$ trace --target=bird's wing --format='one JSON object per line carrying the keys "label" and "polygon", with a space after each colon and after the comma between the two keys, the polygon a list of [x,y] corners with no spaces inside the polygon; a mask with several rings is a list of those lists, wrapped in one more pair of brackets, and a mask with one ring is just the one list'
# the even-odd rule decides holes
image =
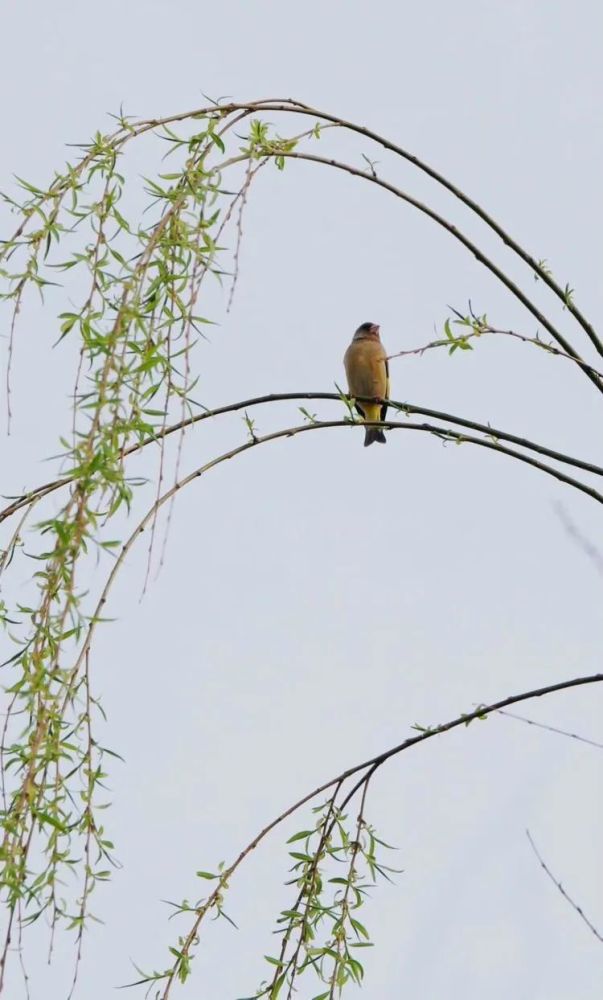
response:
{"label": "bird's wing", "polygon": [[[347,349],[344,360],[350,395],[356,397],[360,396],[385,398],[388,394],[387,389],[387,359],[385,351],[381,344],[377,342],[367,340],[352,343]],[[363,418],[374,420],[383,418],[381,414],[383,407],[373,404],[364,404],[355,402],[356,409]],[[385,363],[385,372],[381,366]]]}
{"label": "bird's wing", "polygon": [[[389,398],[390,391],[390,387],[389,364],[386,356],[384,360],[386,376],[386,381],[385,398]],[[383,422],[386,418],[387,411],[388,407],[387,404],[384,404],[381,408],[380,418]]]}

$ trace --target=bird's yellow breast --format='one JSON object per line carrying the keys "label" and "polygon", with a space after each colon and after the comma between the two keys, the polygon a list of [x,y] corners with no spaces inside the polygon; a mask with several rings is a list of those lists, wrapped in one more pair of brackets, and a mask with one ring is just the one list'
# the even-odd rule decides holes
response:
{"label": "bird's yellow breast", "polygon": [[386,352],[379,340],[365,339],[352,342],[344,355],[344,364],[350,393],[354,396],[382,397],[387,397],[387,379]]}

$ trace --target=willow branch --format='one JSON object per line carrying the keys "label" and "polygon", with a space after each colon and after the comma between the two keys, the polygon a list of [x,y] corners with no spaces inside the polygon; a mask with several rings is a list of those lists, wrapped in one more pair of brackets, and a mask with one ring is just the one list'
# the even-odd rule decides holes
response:
{"label": "willow branch", "polygon": [[531,847],[539,862],[542,868],[566,901],[579,916],[599,942],[603,943],[603,936],[586,916],[581,907],[571,898],[563,887],[560,881],[557,880],[547,866],[538,850],[529,830],[526,830],[526,834]]}
{"label": "willow branch", "polygon": [[[388,405],[401,412],[425,416],[444,421],[484,434],[491,438],[509,443],[597,476],[603,476],[603,467],[590,462],[573,457],[530,440],[494,427],[448,413],[410,403],[388,400]],[[341,402],[341,394],[329,392],[291,392],[271,394],[250,398],[200,413],[170,425],[157,434],[133,445],[124,451],[125,458],[170,435],[208,419],[269,403],[292,401],[311,401],[320,400]],[[0,512],[0,523],[31,503],[71,483],[73,477],[65,476],[42,485],[17,498]],[[373,401],[367,397],[358,396],[358,401]]]}
{"label": "willow branch", "polygon": [[[213,907],[225,884],[246,858],[265,838],[274,829],[311,800],[334,786],[340,785],[355,774],[367,772],[353,788],[339,808],[343,809],[346,803],[361,786],[365,785],[377,768],[390,759],[432,738],[446,733],[515,704],[573,688],[603,682],[603,673],[571,679],[508,697],[492,704],[481,706],[472,712],[461,715],[446,723],[426,729],[378,755],[349,768],[318,786],[311,792],[300,798],[260,831],[243,849],[221,877],[219,883],[210,895],[197,910],[194,921],[179,950],[181,955],[188,958],[198,936],[200,924],[207,913]],[[166,983],[160,1000],[167,1000],[177,973],[175,966],[166,977]]]}
{"label": "willow branch", "polygon": [[365,127],[296,101],[290,99],[282,102],[266,102],[262,110],[288,111],[304,114],[329,122],[346,130],[362,135],[412,164],[449,192],[476,215],[521,259],[528,265],[535,275],[546,284],[582,327],[599,354],[603,356],[603,345],[592,325],[574,303],[565,290],[561,288],[547,269],[532,256],[488,213],[473,199],[439,172],[418,157],[379,134]]}
{"label": "willow branch", "polygon": [[550,354],[570,361],[587,373],[590,373],[603,381],[603,373],[578,357],[571,355],[549,343],[545,342],[538,337],[532,337],[507,329],[501,329],[487,325],[468,333],[461,333],[454,339],[443,338],[434,340],[416,348],[399,351],[389,355],[387,360],[408,356],[422,356],[425,352],[436,348],[445,347],[449,348],[460,341],[465,342],[473,339],[477,339],[485,335],[496,335],[516,339],[524,343],[531,344]]}
{"label": "willow branch", "polygon": [[[592,326],[573,303],[570,295],[557,284],[548,271],[519,245],[481,206],[443,176],[417,157],[371,130],[292,99],[288,98],[243,102],[233,102],[222,105],[214,104],[183,113],[126,124],[108,137],[115,150],[121,149],[126,143],[150,130],[166,125],[207,116],[225,118],[238,112],[243,116],[266,111],[290,112],[314,117],[338,127],[363,135],[411,163],[429,176],[451,193],[486,223],[531,269],[554,293],[580,324],[599,353],[603,356],[603,346]],[[554,327],[539,312],[526,296],[465,237],[453,226],[416,200],[393,189],[373,174],[325,158],[290,151],[278,154],[327,164],[381,184],[439,222],[499,278],[547,328],[568,354],[578,357],[577,353]],[[87,154],[75,168],[78,175],[91,161],[94,154]],[[25,218],[7,243],[12,244],[24,230],[27,220]],[[62,200],[64,192],[56,190],[51,195]],[[591,374],[591,379],[602,392],[602,384]]]}
{"label": "willow branch", "polygon": [[346,773],[345,778],[362,770],[366,772],[347,794],[340,807],[342,809],[364,783],[368,782],[382,765],[393,757],[426,738],[446,732],[461,725],[467,725],[474,720],[481,719],[494,712],[498,712],[512,705],[530,698],[542,697],[554,692],[588,684],[603,682],[603,672],[551,685],[544,688],[534,690],[525,696],[513,696],[502,701],[488,706],[478,706],[474,711],[460,717],[452,722],[431,728],[427,728],[417,737],[412,737],[383,753],[365,762]]}
{"label": "willow branch", "polygon": [[449,192],[484,222],[551,290],[573,316],[584,330],[599,354],[603,356],[603,344],[590,323],[545,267],[530,254],[478,203],[434,168],[418,157],[373,130],[291,98],[269,98],[255,101],[231,102],[222,105],[214,103],[207,106],[172,115],[130,123],[128,129],[120,128],[110,138],[117,145],[122,146],[133,138],[159,127],[214,114],[225,117],[238,111],[250,113],[272,111],[299,114],[315,118],[367,138],[410,163]]}
{"label": "willow branch", "polygon": [[[325,165],[365,180],[382,188],[415,208],[453,236],[457,240],[509,290],[552,336],[566,354],[577,360],[581,360],[578,354],[562,334],[546,317],[519,287],[459,229],[424,203],[413,197],[371,171],[366,171],[334,159],[314,154],[290,151],[278,154],[288,158]],[[589,370],[584,372],[599,391],[603,393],[603,382]]]}
{"label": "willow branch", "polygon": [[551,732],[591,746],[598,749],[603,749],[603,743],[601,743],[575,733],[570,732],[560,728],[531,719],[515,713],[498,710],[500,715],[517,720],[525,724]]}
{"label": "willow branch", "polygon": [[392,430],[415,431],[431,434],[442,440],[471,443],[507,455],[538,469],[558,480],[575,487],[603,504],[603,495],[591,488],[536,460],[490,441],[479,439],[429,424],[401,423],[392,421],[355,423],[348,421],[328,421],[291,427],[259,437],[255,437],[241,445],[218,456],[193,471],[178,481],[152,504],[119,551],[90,621],[87,633],[70,676],[75,677],[90,648],[93,635],[102,615],[110,590],[125,559],[135,542],[153,520],[160,508],[185,487],[198,479],[210,470],[250,450],[272,442],[310,432],[334,428],[352,428],[371,426],[379,426]]}
{"label": "willow branch", "polygon": [[[338,169],[376,184],[412,206],[438,224],[456,239],[484,266],[532,313],[563,349],[564,353],[579,362],[584,361],[564,336],[521,289],[457,227],[427,205],[379,177],[373,167],[367,171],[328,157],[278,148],[274,153],[267,149],[262,155],[276,156],[321,164]],[[603,383],[592,367],[583,362],[580,367],[599,391],[603,394]],[[248,160],[251,154],[244,152],[223,162],[218,169],[223,169]]]}

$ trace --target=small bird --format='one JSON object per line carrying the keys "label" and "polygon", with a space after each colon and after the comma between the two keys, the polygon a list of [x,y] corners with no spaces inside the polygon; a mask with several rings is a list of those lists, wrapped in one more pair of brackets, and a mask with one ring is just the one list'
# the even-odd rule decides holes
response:
{"label": "small bird", "polygon": [[[354,397],[375,397],[379,403],[356,402],[356,408],[365,421],[385,420],[388,405],[382,402],[389,397],[389,371],[387,355],[380,339],[380,328],[377,324],[366,322],[358,327],[344,357],[344,363],[350,395]],[[378,427],[366,427],[364,445],[368,446],[374,442],[387,443],[383,430]]]}

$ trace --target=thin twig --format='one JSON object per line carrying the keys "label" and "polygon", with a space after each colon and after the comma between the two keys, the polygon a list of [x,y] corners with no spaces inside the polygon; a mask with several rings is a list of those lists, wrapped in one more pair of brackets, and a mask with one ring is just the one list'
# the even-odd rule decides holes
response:
{"label": "thin twig", "polygon": [[[580,311],[567,291],[559,286],[548,269],[535,259],[476,202],[440,173],[418,157],[370,129],[316,108],[291,98],[274,98],[244,102],[214,103],[208,106],[158,118],[142,120],[118,128],[107,138],[117,151],[134,139],[161,126],[206,116],[219,116],[223,118],[238,111],[246,115],[261,112],[273,111],[305,115],[366,137],[411,163],[451,193],[480,218],[501,238],[503,242],[527,264],[537,277],[546,284],[580,324],[599,353],[603,356],[603,346],[593,327]],[[93,152],[86,154],[73,171],[77,177],[93,161]],[[26,217],[17,228],[10,240],[4,241],[10,248],[23,232],[28,221]],[[52,192],[58,207],[69,187]]]}
{"label": "thin twig", "polygon": [[502,241],[530,267],[536,277],[548,286],[583,328],[599,354],[603,356],[603,344],[597,335],[592,325],[581,312],[567,293],[555,280],[549,270],[533,257],[488,213],[473,199],[427,163],[385,137],[365,127],[298,101],[287,99],[286,101],[264,102],[263,111],[283,111],[304,114],[310,117],[329,122],[344,129],[366,137],[409,162],[444,188],[478,216],[483,222],[499,236]]}
{"label": "thin twig", "polygon": [[[408,414],[421,415],[441,420],[482,433],[490,437],[516,445],[557,461],[598,476],[603,476],[603,467],[568,455],[492,426],[445,412],[406,402],[387,400],[388,406]],[[212,409],[175,423],[166,428],[162,434],[157,434],[133,445],[124,451],[125,458],[168,436],[187,427],[221,415],[246,409],[255,406],[280,402],[304,400],[320,400],[341,402],[341,394],[329,392],[290,392],[263,395]],[[0,512],[0,523],[32,502],[34,498],[41,498],[73,481],[71,477],[66,476],[40,486],[17,498]],[[372,397],[358,397],[358,401],[372,401]]]}
{"label": "thin twig", "polygon": [[90,621],[86,638],[73,670],[76,674],[90,645],[92,636],[101,617],[109,592],[123,561],[135,542],[157,515],[158,510],[178,492],[217,466],[256,447],[310,432],[336,428],[354,429],[359,426],[379,426],[391,430],[414,431],[431,434],[445,441],[468,443],[507,455],[542,471],[561,482],[573,486],[603,505],[603,495],[592,488],[539,461],[491,441],[462,434],[426,423],[419,424],[410,422],[402,423],[391,421],[368,421],[357,424],[346,421],[327,421],[291,427],[259,437],[255,437],[202,465],[177,482],[152,504],[150,508],[134,529],[119,551]]}
{"label": "thin twig", "polygon": [[[346,884],[341,903],[341,920],[344,921],[347,914],[350,888],[354,880],[356,861],[361,845],[362,830],[364,823],[364,813],[369,784],[369,778],[364,783],[357,820],[355,840],[351,846],[351,855],[347,873]],[[334,1000],[339,970],[342,960],[342,956],[345,952],[345,936],[337,935],[336,939],[331,946],[337,957],[333,959],[333,970],[330,983],[329,1000]]]}
{"label": "thin twig", "polygon": [[85,689],[85,705],[86,751],[83,770],[86,788],[83,794],[84,804],[83,814],[85,818],[86,828],[84,854],[84,876],[81,901],[78,915],[77,946],[73,975],[70,991],[67,996],[67,1000],[72,1000],[76,988],[82,955],[85,918],[90,890],[92,870],[90,860],[92,833],[94,821],[91,809],[91,805],[96,775],[93,770],[92,757],[94,742],[92,732],[89,663],[89,650],[85,657],[84,683]]}
{"label": "thin twig", "polygon": [[591,540],[584,536],[571,519],[563,504],[556,502],[553,507],[560,520],[563,527],[568,535],[573,541],[591,561],[596,568],[599,574],[603,576],[603,553],[595,546]]}
{"label": "thin twig", "polygon": [[23,926],[22,901],[19,901],[17,917],[18,927],[18,934],[17,949],[24,987],[26,1000],[31,1000],[31,994],[29,986],[29,975],[25,963],[24,955]]}
{"label": "thin twig", "polygon": [[[306,882],[313,883],[325,847],[328,842],[332,828],[332,819],[339,813],[335,805],[341,786],[341,782],[336,784],[335,788],[330,797],[327,813],[324,819],[318,844],[309,870],[305,875],[298,895],[291,909],[296,911],[305,895],[306,899],[301,923],[299,927],[298,940],[294,951],[286,966],[286,971],[289,977],[287,1000],[292,1000],[294,983],[297,975],[299,958],[306,936],[309,923],[310,909],[312,902],[312,893],[306,891]],[[271,985],[274,990],[284,964],[285,954],[295,926],[291,921],[284,935],[278,959],[279,963],[275,971]]]}
{"label": "thin twig", "polygon": [[25,280],[23,277],[16,291],[15,299],[15,303],[12,314],[9,335],[8,349],[5,380],[6,392],[7,435],[10,436],[11,430],[12,413],[11,402],[11,377],[14,349],[15,330],[18,315],[20,311],[22,296],[25,284]]}
{"label": "thin twig", "polygon": [[0,577],[11,564],[15,550],[19,542],[24,525],[39,497],[36,496],[32,498],[32,503],[27,508],[18,523],[4,550],[0,550]]}
{"label": "thin twig", "polygon": [[[200,925],[208,911],[214,906],[223,886],[251,852],[263,841],[268,834],[307,803],[335,785],[339,785],[355,774],[365,772],[362,777],[347,796],[345,801],[349,801],[352,796],[382,764],[401,753],[430,739],[487,716],[503,708],[531,699],[544,697],[557,692],[581,686],[603,682],[603,673],[571,679],[508,697],[492,704],[480,707],[469,713],[463,714],[444,724],[427,728],[377,756],[349,768],[323,783],[291,805],[259,832],[240,852],[236,859],[223,873],[217,886],[197,911],[191,928],[179,946],[181,956],[188,958],[197,938]],[[167,1000],[177,975],[177,966],[166,975],[164,988],[160,1000]]]}
{"label": "thin twig", "polygon": [[518,715],[514,713],[499,710],[499,714],[515,719],[529,725],[537,727],[589,745],[599,749],[603,749],[603,743],[601,743],[571,732]]}
{"label": "thin twig", "polygon": [[[362,170],[351,165],[334,159],[313,154],[291,151],[286,151],[281,154],[287,158],[325,165],[365,180],[382,188],[418,210],[429,218],[455,238],[510,291],[550,334],[561,347],[565,353],[578,360],[580,357],[560,331],[554,326],[516,284],[462,232],[445,218],[425,204],[389,182],[376,175],[374,171]],[[603,393],[603,382],[590,371],[584,372],[599,392]]]}
{"label": "thin twig", "polygon": [[546,865],[535,844],[529,830],[526,830],[526,834],[531,847],[544,871],[559,891],[563,897],[580,917],[595,937],[603,944],[603,936],[585,915],[582,909],[568,894],[563,887],[560,881],[558,881]]}
{"label": "thin twig", "polygon": [[[568,353],[536,337],[530,337],[512,330],[501,329],[486,325],[478,330],[459,334],[458,341],[466,341],[479,338],[484,335],[498,335],[516,339],[522,342],[532,344],[552,355],[566,359],[577,365],[584,371],[594,375],[603,381],[603,373],[578,357]],[[388,360],[411,355],[422,356],[426,351],[442,347],[452,348],[456,341],[445,338],[434,340],[416,348],[404,350],[388,355]]]}
{"label": "thin twig", "polygon": [[244,184],[240,192],[241,197],[237,219],[232,282],[226,308],[226,314],[230,313],[233,302],[240,269],[240,253],[243,236],[243,230],[242,223],[249,190],[251,184],[255,173],[264,165],[265,161],[253,169],[252,161],[248,160],[246,167],[246,172]]}

